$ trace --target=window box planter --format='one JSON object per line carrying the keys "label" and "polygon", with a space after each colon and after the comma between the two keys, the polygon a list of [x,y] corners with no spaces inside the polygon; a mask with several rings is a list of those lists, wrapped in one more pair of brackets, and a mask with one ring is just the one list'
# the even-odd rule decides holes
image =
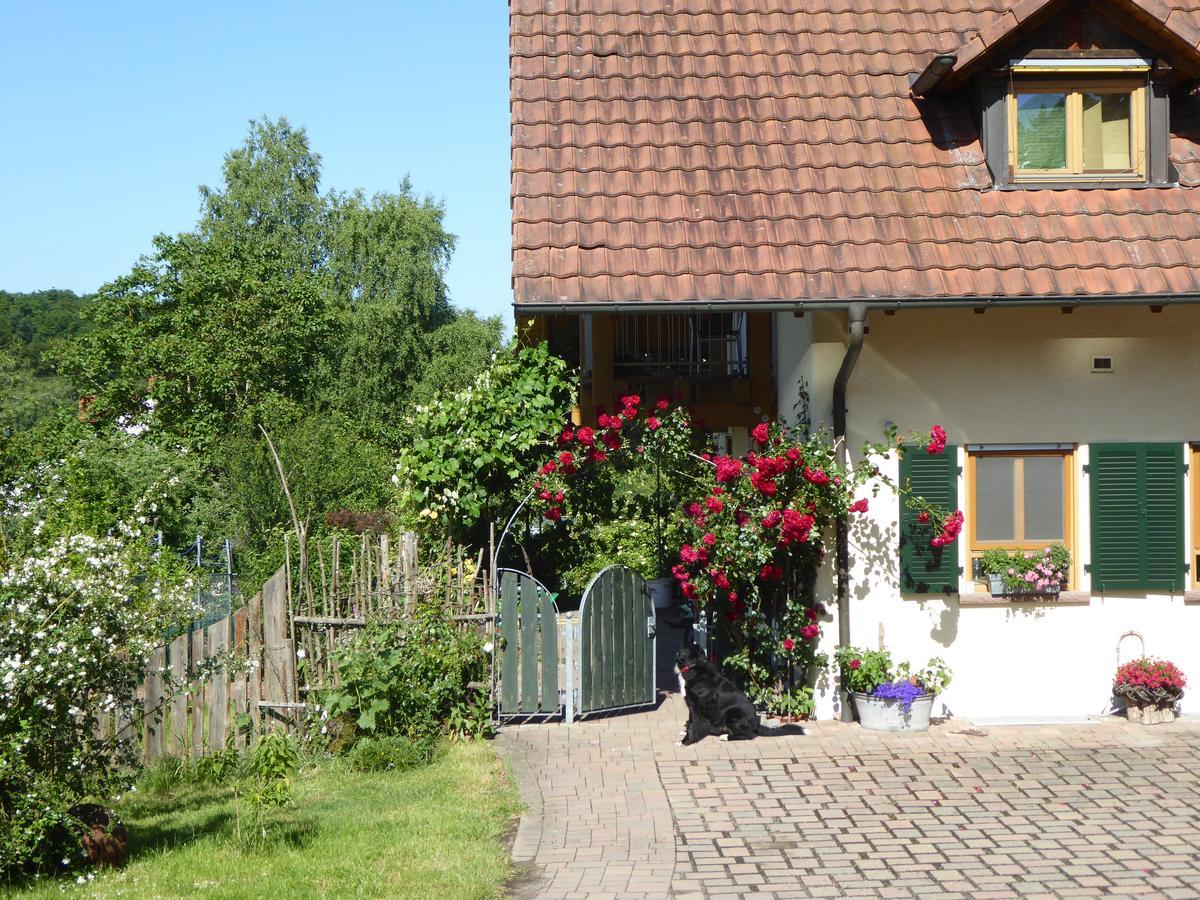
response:
{"label": "window box planter", "polygon": [[855,710],[860,723],[867,730],[886,732],[921,732],[929,730],[934,694],[924,694],[914,699],[908,712],[904,711],[900,699],[878,698],[864,693],[852,692]]}

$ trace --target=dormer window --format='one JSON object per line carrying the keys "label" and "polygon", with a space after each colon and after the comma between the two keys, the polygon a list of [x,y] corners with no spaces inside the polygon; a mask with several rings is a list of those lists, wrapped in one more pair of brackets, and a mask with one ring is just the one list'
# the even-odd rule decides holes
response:
{"label": "dormer window", "polygon": [[1145,182],[1147,178],[1147,89],[1150,61],[1141,59],[1036,59],[1014,60],[1010,68],[1010,89],[1008,99],[1008,126],[1009,174],[1013,182]]}

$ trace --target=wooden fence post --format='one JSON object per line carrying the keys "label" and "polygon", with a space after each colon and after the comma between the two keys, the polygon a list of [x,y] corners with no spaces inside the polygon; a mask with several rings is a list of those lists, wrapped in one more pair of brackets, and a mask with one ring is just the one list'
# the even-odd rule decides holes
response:
{"label": "wooden fence post", "polygon": [[169,747],[172,756],[181,758],[187,755],[188,739],[188,697],[186,689],[188,677],[188,635],[185,633],[178,636],[171,642],[169,650],[169,664],[172,675],[173,689],[170,707],[170,719],[171,739]]}
{"label": "wooden fence post", "polygon": [[262,616],[263,596],[261,591],[250,598],[246,606],[247,616],[247,650],[250,663],[248,674],[247,703],[254,733],[260,733],[262,711],[258,704],[262,697],[262,682],[264,661]]}
{"label": "wooden fence post", "polygon": [[283,571],[277,573],[263,587],[262,604],[264,659],[262,687],[263,701],[272,704],[268,709],[279,712],[287,711],[287,704],[291,703],[294,684],[294,658],[288,633],[288,613],[289,601],[283,583]]}
{"label": "wooden fence post", "polygon": [[166,719],[165,715],[162,673],[165,666],[165,647],[157,647],[152,652],[148,664],[143,705],[144,717],[144,734],[143,757],[146,764],[154,764],[162,757],[164,748],[163,731]]}
{"label": "wooden fence post", "polygon": [[203,683],[196,678],[196,674],[205,657],[205,631],[201,628],[190,631],[191,663],[189,674],[191,679],[192,713],[192,727],[191,732],[192,754],[197,759],[204,754],[205,716],[205,689]]}

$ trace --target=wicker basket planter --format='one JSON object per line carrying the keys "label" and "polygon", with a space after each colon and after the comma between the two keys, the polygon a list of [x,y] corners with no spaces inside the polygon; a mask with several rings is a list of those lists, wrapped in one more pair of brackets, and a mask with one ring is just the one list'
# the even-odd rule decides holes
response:
{"label": "wicker basket planter", "polygon": [[1143,687],[1116,685],[1113,693],[1124,700],[1127,719],[1131,722],[1148,725],[1168,723],[1176,719],[1176,706],[1182,695],[1182,691],[1165,689],[1151,690]]}

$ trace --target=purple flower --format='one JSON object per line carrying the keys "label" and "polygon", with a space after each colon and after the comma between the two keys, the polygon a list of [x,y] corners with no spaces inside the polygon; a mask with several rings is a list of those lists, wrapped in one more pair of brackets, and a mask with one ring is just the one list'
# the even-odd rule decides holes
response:
{"label": "purple flower", "polygon": [[906,715],[910,712],[912,703],[917,698],[926,693],[922,687],[913,685],[906,681],[898,681],[891,683],[885,683],[876,687],[873,693],[874,697],[882,699],[892,699],[899,700],[902,708]]}

